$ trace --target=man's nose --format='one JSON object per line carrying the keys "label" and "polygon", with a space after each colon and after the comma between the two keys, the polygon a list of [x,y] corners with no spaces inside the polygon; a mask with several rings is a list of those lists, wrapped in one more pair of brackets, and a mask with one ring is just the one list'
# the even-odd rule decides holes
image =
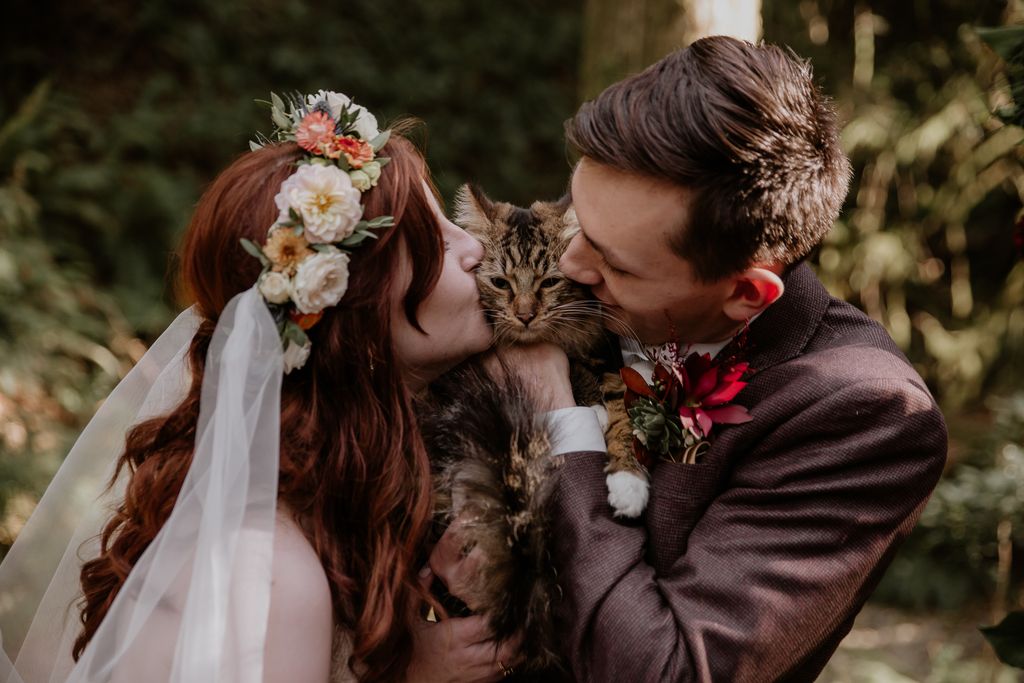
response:
{"label": "man's nose", "polygon": [[585,252],[586,249],[582,235],[578,233],[572,239],[559,261],[559,269],[569,278],[584,285],[593,286],[601,282],[601,274],[595,269],[588,265]]}

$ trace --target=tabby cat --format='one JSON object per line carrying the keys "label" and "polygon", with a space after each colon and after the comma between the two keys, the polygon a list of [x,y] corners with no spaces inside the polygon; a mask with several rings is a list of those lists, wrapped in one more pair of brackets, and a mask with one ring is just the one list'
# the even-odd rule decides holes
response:
{"label": "tabby cat", "polygon": [[624,387],[618,374],[608,373],[598,380],[593,360],[588,357],[604,337],[600,307],[583,286],[567,278],[558,268],[558,262],[579,227],[568,196],[556,202],[535,202],[527,209],[501,202],[493,202],[478,188],[468,185],[460,188],[456,201],[456,222],[484,245],[484,257],[476,272],[483,305],[494,328],[497,346],[545,341],[559,345],[569,357],[574,396],[580,406],[597,406],[607,418],[606,439],[609,454],[608,471],[609,502],[616,516],[637,517],[645,508],[648,494],[647,475],[632,453],[629,422],[622,401]]}
{"label": "tabby cat", "polygon": [[[498,641],[522,634],[523,672],[545,672],[542,680],[552,680],[552,670],[562,668],[551,608],[561,597],[550,558],[548,504],[557,461],[550,457],[550,435],[527,392],[513,379],[499,386],[474,359],[434,382],[419,406],[421,430],[434,467],[438,532],[457,516],[463,525],[460,537],[465,552],[479,546],[486,561],[469,587],[463,587],[462,597],[479,613],[487,616]],[[629,425],[622,402],[624,388],[618,374],[596,375],[597,365],[588,358],[603,339],[602,312],[585,288],[565,277],[556,266],[578,226],[569,200],[535,203],[528,209],[490,201],[481,191],[464,186],[459,192],[455,221],[483,243],[485,254],[477,270],[478,287],[498,345],[547,341],[560,345],[568,354],[574,394],[579,404],[607,409],[608,477],[609,501],[616,515],[635,517],[643,511],[647,500],[647,474],[631,454]],[[435,587],[449,613],[462,614],[467,606]]]}

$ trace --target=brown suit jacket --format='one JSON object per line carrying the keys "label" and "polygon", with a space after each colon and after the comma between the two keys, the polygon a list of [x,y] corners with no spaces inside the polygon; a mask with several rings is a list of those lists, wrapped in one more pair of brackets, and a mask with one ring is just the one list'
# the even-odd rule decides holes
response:
{"label": "brown suit jacket", "polygon": [[746,356],[756,373],[736,401],[751,409],[751,423],[716,428],[713,445],[698,464],[658,463],[652,470],[651,496],[645,516],[636,522],[614,519],[607,503],[602,453],[565,454],[554,499],[554,560],[565,596],[557,611],[565,652],[577,681],[812,681],[823,668],[914,523],[943,469],[947,447],[945,423],[927,388],[882,327],[853,307],[830,296],[807,265],[791,272],[784,296],[751,325]]}

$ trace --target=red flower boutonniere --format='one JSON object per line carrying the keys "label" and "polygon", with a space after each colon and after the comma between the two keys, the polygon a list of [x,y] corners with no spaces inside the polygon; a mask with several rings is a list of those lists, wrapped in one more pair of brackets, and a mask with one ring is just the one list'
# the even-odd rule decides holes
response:
{"label": "red flower boutonniere", "polygon": [[627,388],[624,401],[633,432],[633,448],[638,461],[647,466],[655,456],[675,462],[694,463],[710,446],[710,436],[716,424],[742,424],[752,419],[744,406],[730,404],[747,384],[743,378],[750,364],[738,360],[735,354],[722,360],[714,360],[707,354],[692,353],[683,358],[676,345],[668,345],[669,352],[661,354],[654,370],[652,383],[648,384],[638,372],[625,366],[619,372]]}

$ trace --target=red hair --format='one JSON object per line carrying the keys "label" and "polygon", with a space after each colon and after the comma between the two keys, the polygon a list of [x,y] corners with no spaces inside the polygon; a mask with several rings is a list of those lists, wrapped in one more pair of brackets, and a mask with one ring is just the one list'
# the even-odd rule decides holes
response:
{"label": "red hair", "polygon": [[[403,267],[400,244],[404,243],[412,260],[412,278],[403,300],[405,316],[416,326],[415,311],[437,281],[443,262],[443,241],[424,182],[428,180],[424,160],[408,141],[395,134],[381,154],[391,158],[376,187],[363,195],[365,216],[393,215],[396,226],[377,231],[378,239],[365,241],[352,256],[349,288],[339,306],[325,310],[322,320],[308,332],[314,348],[306,366],[285,376],[282,388],[279,500],[293,512],[320,558],[331,588],[335,623],[352,630],[353,660],[365,682],[402,678],[413,650],[410,622],[422,596],[414,565],[431,513],[429,463],[415,420],[410,393],[403,382],[392,347],[390,294]],[[131,475],[124,499],[101,534],[101,555],[82,566],[82,633],[73,645],[77,660],[101,622],[128,573],[168,518],[191,462],[206,353],[219,315],[232,297],[254,285],[261,267],[238,243],[242,236],[262,244],[277,215],[273,198],[303,153],[291,143],[276,145],[243,155],[218,176],[200,201],[185,236],[181,252],[182,286],[194,301],[203,320],[189,350],[192,378],[189,394],[171,414],[142,423],[131,431],[117,470],[127,467]]]}

